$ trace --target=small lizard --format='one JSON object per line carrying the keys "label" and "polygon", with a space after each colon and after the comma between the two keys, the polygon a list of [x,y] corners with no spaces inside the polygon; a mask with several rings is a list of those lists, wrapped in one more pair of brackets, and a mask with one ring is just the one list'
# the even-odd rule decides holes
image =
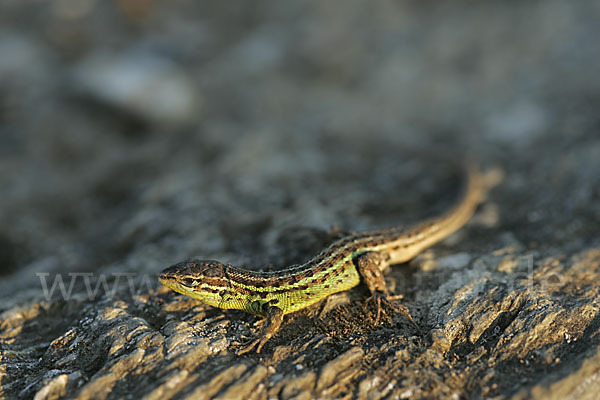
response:
{"label": "small lizard", "polygon": [[474,168],[468,166],[466,184],[458,203],[441,215],[409,227],[397,227],[383,230],[350,234],[336,241],[316,256],[304,264],[273,272],[255,272],[209,260],[195,260],[178,263],[162,271],[158,280],[172,290],[199,300],[208,305],[225,309],[240,309],[265,319],[260,336],[239,350],[238,354],[246,353],[256,347],[259,353],[266,342],[279,330],[284,315],[309,306],[335,293],[347,290],[358,285],[361,280],[366,284],[371,294],[370,301],[374,301],[377,309],[376,322],[379,318],[381,305],[386,304],[401,312],[414,324],[409,313],[393,305],[382,272],[390,265],[406,262],[423,250],[453,233],[466,223],[483,197],[483,184],[481,174]]}

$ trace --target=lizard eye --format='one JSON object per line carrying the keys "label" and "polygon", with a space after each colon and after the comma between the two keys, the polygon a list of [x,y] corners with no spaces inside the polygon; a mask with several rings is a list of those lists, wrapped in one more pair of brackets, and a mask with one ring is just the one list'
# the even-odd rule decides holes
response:
{"label": "lizard eye", "polygon": [[197,285],[197,283],[195,279],[191,278],[185,278],[184,280],[183,278],[183,283],[185,286],[192,287]]}

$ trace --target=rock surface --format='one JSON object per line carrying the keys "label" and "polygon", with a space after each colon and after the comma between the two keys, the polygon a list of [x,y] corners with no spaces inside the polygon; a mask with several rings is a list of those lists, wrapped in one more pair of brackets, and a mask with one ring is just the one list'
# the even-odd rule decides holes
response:
{"label": "rock surface", "polygon": [[[0,5],[0,257],[0,398],[69,399],[309,399],[313,398],[402,399],[593,399],[600,389],[600,176],[598,6],[594,1],[389,3],[265,2],[233,6],[226,2],[63,1],[49,2],[5,2]],[[331,241],[332,226],[345,231],[374,229],[416,221],[446,207],[455,196],[459,178],[435,157],[439,151],[476,157],[497,183],[467,226],[409,263],[391,268],[385,279],[411,311],[419,330],[397,314],[375,325],[372,309],[362,307],[368,291],[361,286],[285,318],[283,327],[259,354],[235,355],[236,345],[256,335],[255,318],[241,312],[223,312],[174,293],[156,283],[156,274],[171,264],[194,257],[217,259],[254,269],[273,270],[309,259]],[[127,89],[116,84],[133,70],[139,73]],[[134,102],[121,91],[133,88]]]}

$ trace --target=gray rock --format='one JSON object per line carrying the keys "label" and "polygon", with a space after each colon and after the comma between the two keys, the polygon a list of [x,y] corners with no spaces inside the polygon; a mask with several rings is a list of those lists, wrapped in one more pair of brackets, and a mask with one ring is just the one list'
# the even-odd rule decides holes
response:
{"label": "gray rock", "polygon": [[136,51],[117,56],[99,53],[93,53],[75,66],[73,73],[73,89],[78,92],[95,100],[106,104],[142,119],[161,124],[179,124],[188,123],[200,117],[201,97],[184,71],[168,59],[152,54]]}

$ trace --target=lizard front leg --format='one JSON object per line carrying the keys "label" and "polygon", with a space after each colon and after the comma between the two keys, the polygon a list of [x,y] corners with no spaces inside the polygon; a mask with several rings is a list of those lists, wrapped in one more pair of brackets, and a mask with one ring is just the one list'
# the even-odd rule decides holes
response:
{"label": "lizard front leg", "polygon": [[355,261],[360,275],[370,291],[371,297],[366,301],[375,301],[377,311],[376,318],[376,324],[379,320],[382,302],[386,304],[396,311],[401,313],[408,318],[413,325],[417,326],[409,312],[405,309],[394,304],[390,301],[392,299],[387,288],[383,274],[379,266],[383,261],[381,255],[376,252],[368,252],[358,256]]}
{"label": "lizard front leg", "polygon": [[277,331],[280,327],[283,320],[283,310],[278,307],[266,304],[262,307],[268,307],[266,311],[267,313],[266,321],[263,326],[260,336],[238,350],[237,354],[244,354],[252,350],[256,346],[258,345],[257,349],[257,353],[259,353],[264,345]]}

